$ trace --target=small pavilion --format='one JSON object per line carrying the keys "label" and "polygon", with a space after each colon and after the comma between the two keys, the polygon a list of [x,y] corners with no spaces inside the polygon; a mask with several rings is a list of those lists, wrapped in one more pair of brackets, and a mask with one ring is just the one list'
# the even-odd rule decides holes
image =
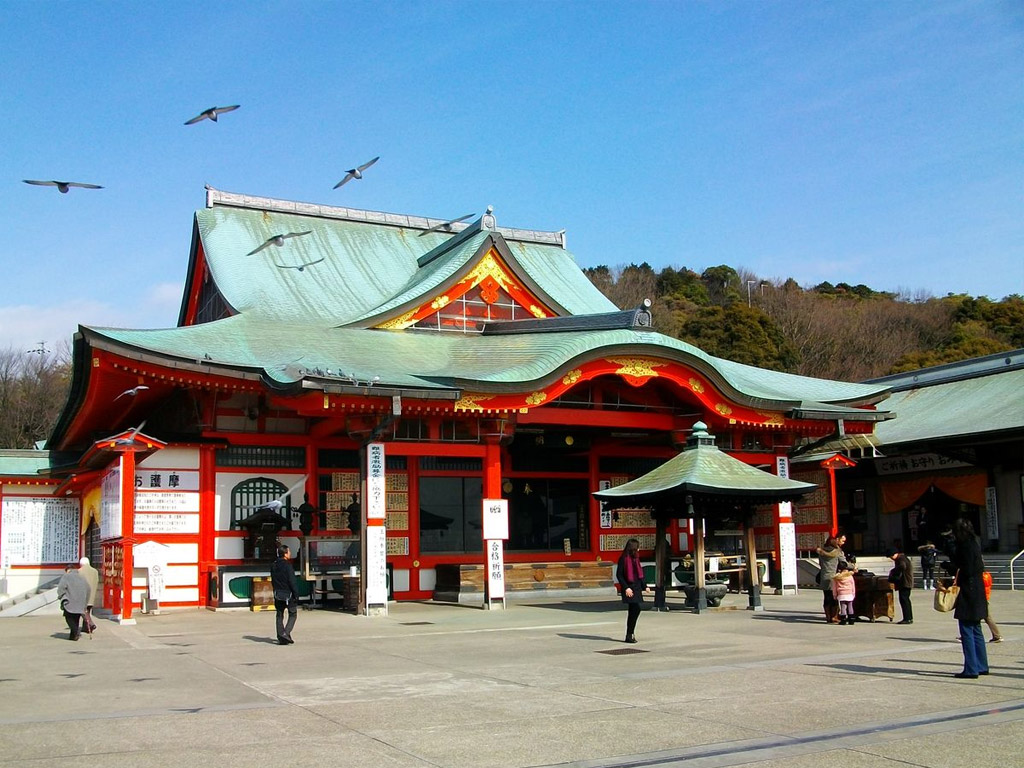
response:
{"label": "small pavilion", "polygon": [[815,484],[791,480],[753,467],[719,450],[703,422],[697,421],[682,453],[645,475],[622,485],[593,493],[596,498],[614,508],[636,507],[649,508],[656,522],[656,584],[661,588],[668,580],[668,543],[665,536],[670,518],[693,518],[696,601],[695,612],[700,613],[708,609],[705,572],[704,519],[739,518],[743,523],[749,606],[751,610],[762,610],[757,565],[753,518],[757,506],[794,501],[815,490]]}

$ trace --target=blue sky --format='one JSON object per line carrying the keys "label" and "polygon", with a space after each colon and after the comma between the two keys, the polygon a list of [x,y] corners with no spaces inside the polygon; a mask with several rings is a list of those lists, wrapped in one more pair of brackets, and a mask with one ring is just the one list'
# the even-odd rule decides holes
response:
{"label": "blue sky", "polygon": [[[0,203],[5,217],[0,295],[0,348],[66,342],[79,324],[148,327],[174,326],[187,262],[193,211],[205,205],[204,185],[253,195],[448,218],[493,207],[501,226],[568,231],[568,244],[581,266],[639,263],[695,269],[726,263],[767,278],[858,283],[911,295],[961,293],[993,297],[1024,292],[1024,10],[1019,2],[938,2],[486,2],[219,2],[126,3],[6,2],[0,20]],[[92,182],[106,188],[60,193],[20,182],[27,178]],[[217,123],[182,124],[208,106],[242,104]],[[333,190],[345,170],[380,154],[364,179]]]}

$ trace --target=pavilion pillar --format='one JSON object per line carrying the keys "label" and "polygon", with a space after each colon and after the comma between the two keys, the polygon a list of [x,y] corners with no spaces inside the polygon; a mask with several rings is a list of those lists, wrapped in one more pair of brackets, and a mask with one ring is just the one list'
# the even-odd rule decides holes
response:
{"label": "pavilion pillar", "polygon": [[702,514],[694,514],[694,545],[695,563],[694,567],[695,577],[696,598],[694,612],[699,614],[708,610],[705,574],[705,553],[704,530],[704,519]]}
{"label": "pavilion pillar", "polygon": [[764,610],[761,600],[761,587],[758,573],[756,555],[756,543],[754,521],[754,512],[753,508],[748,508],[745,515],[744,526],[745,552],[748,586],[748,610],[759,611]]}
{"label": "pavilion pillar", "polygon": [[657,611],[669,611],[666,601],[666,586],[669,580],[669,547],[666,537],[668,525],[668,517],[664,514],[655,512],[656,534],[654,553],[655,557],[655,577],[653,609]]}

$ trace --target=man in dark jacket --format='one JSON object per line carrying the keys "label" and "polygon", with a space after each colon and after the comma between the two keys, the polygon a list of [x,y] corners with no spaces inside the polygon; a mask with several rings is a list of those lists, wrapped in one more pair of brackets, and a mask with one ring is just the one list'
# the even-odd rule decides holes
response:
{"label": "man in dark jacket", "polygon": [[961,518],[955,521],[951,533],[943,535],[943,550],[951,558],[946,570],[955,572],[959,591],[954,610],[954,617],[958,620],[965,668],[954,676],[961,679],[975,679],[980,675],[989,675],[986,645],[980,624],[988,614],[988,602],[986,598],[983,579],[984,565],[980,544],[969,521]]}
{"label": "man in dark jacket", "polygon": [[913,624],[913,611],[910,597],[914,582],[914,575],[913,564],[903,551],[901,546],[897,546],[889,550],[888,555],[895,563],[889,574],[889,580],[897,591],[902,615],[902,619],[898,624]]}
{"label": "man in dark jacket", "polygon": [[[290,548],[286,545],[281,545],[278,549],[278,557],[272,565],[270,570],[275,603],[277,639],[280,645],[289,645],[294,643],[291,637],[291,633],[297,618],[298,590],[297,582],[291,562]],[[288,613],[287,625],[283,620],[286,608]]]}

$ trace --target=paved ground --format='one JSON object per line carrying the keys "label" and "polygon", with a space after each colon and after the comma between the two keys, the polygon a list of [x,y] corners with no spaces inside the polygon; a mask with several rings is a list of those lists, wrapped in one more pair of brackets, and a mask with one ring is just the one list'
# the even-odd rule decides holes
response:
{"label": "paved ground", "polygon": [[[992,605],[1007,640],[990,648],[991,676],[974,681],[955,680],[962,659],[953,618],[930,609],[930,593],[915,591],[916,622],[909,627],[883,622],[831,627],[819,619],[820,592],[807,591],[795,597],[765,596],[765,611],[730,610],[699,615],[679,610],[641,615],[636,646],[622,644],[624,611],[613,601],[592,599],[515,602],[504,612],[435,604],[392,604],[389,617],[365,618],[328,610],[300,611],[293,647],[274,644],[273,613],[182,611],[139,617],[135,627],[103,621],[94,637],[71,644],[59,616],[0,620],[0,766],[101,765],[105,768],[168,766],[367,766],[389,768],[574,765],[579,766],[757,766],[871,768],[906,766],[1002,768],[1024,764],[1024,594],[998,591]],[[726,604],[743,605],[746,598],[730,595]]]}

